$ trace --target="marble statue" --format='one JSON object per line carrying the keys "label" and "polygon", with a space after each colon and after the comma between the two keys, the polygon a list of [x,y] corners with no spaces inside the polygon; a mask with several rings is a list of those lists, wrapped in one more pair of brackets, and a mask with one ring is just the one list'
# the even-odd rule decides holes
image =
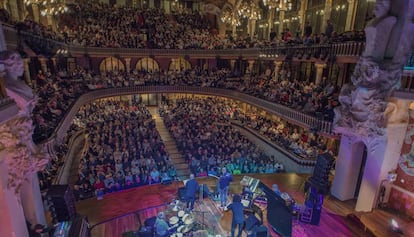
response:
{"label": "marble statue", "polygon": [[7,180],[7,188],[13,190],[18,198],[20,190],[24,181],[40,170],[44,169],[50,158],[49,154],[33,143],[32,136],[34,128],[31,116],[36,102],[36,97],[33,93],[31,88],[18,78],[23,75],[24,65],[22,58],[17,52],[7,51],[1,24],[0,25],[0,77],[2,82],[0,90],[0,96],[7,96],[11,98],[15,101],[19,108],[18,114],[0,125],[0,164],[6,168],[8,173]]}
{"label": "marble statue", "polygon": [[[374,11],[376,18],[371,21],[367,26],[365,30],[366,34],[366,46],[362,56],[358,62],[351,77],[352,84],[344,85],[338,98],[341,105],[335,109],[334,130],[339,133],[360,137],[367,144],[376,144],[372,141],[377,139],[382,141],[386,135],[386,128],[389,117],[386,113],[387,107],[387,99],[395,89],[400,88],[400,80],[404,64],[408,61],[408,56],[414,49],[414,0],[377,0]],[[395,123],[398,119],[393,118],[391,122]]]}

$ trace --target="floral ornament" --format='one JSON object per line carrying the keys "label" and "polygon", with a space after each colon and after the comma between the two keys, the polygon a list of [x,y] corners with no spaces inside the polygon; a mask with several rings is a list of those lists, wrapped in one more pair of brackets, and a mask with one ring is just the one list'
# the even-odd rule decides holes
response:
{"label": "floral ornament", "polygon": [[43,152],[34,145],[31,138],[33,129],[32,120],[27,116],[21,116],[10,121],[0,126],[0,152],[4,154],[1,159],[0,162],[5,162],[8,169],[8,180],[7,187],[14,190],[16,197],[20,193],[23,182],[33,174],[40,170],[44,169],[49,160],[49,154]]}

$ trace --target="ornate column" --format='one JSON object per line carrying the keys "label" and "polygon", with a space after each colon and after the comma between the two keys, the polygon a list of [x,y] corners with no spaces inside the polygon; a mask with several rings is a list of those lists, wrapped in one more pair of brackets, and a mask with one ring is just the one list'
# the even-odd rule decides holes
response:
{"label": "ornate column", "polygon": [[[16,195],[15,196],[14,190],[7,188],[7,176],[8,168],[5,164],[1,163],[0,166],[0,171],[2,175],[0,177],[0,207],[1,211],[0,220],[0,236],[29,236],[25,221],[25,217],[21,203]],[[0,152],[0,157],[4,157],[3,152]]]}
{"label": "ornate column", "polygon": [[31,6],[32,8],[34,20],[36,22],[40,22],[40,13],[39,8],[37,4],[32,4]]}
{"label": "ornate column", "polygon": [[279,22],[278,33],[277,37],[279,38],[282,34],[284,29],[283,22],[283,21],[285,18],[285,12],[284,10],[280,10],[279,15]]}
{"label": "ornate column", "polygon": [[51,59],[53,67],[53,71],[57,71],[57,58],[56,57],[52,57]]}
{"label": "ornate column", "polygon": [[231,71],[234,71],[235,64],[236,60],[235,59],[231,59],[230,61]]}
{"label": "ornate column", "polygon": [[131,58],[124,58],[125,62],[126,71],[128,74],[131,70],[130,64],[131,62]]}
{"label": "ornate column", "polygon": [[331,19],[332,5],[332,0],[326,0],[324,11],[324,15],[322,25],[323,32],[324,32],[324,28],[325,30],[327,20],[330,20]]}
{"label": "ornate column", "polygon": [[[387,2],[379,1],[375,7],[376,17],[365,29],[366,33],[366,47],[362,56],[356,66],[351,78],[352,84],[343,85],[339,98],[340,107],[335,108],[335,118],[334,127],[336,132],[353,137],[354,141],[363,143],[367,148],[367,157],[355,210],[360,211],[370,211],[375,206],[382,180],[386,179],[388,172],[395,169],[401,149],[408,120],[408,102],[401,100],[393,100],[388,97],[392,92],[399,87],[402,69],[408,58],[408,54],[414,49],[414,43],[412,39],[414,35],[413,20],[414,0],[410,0],[403,3]],[[344,168],[337,165],[337,169]]]}
{"label": "ornate column", "polygon": [[[33,85],[31,78],[30,71],[29,62],[30,64],[30,58],[25,58],[24,61],[24,71],[25,81],[28,85],[32,87]],[[35,82],[34,84],[36,84]]]}
{"label": "ornate column", "polygon": [[346,21],[345,27],[345,31],[349,31],[353,30],[355,20],[355,16],[357,7],[357,0],[348,0],[348,7]]}
{"label": "ornate column", "polygon": [[41,63],[41,68],[44,74],[45,73],[48,71],[47,66],[46,59],[47,61],[47,59],[43,57],[39,57],[40,65]]}
{"label": "ornate column", "polygon": [[283,63],[282,61],[274,61],[274,68],[273,79],[276,80],[278,79],[278,74]]}
{"label": "ornate column", "polygon": [[322,79],[323,71],[327,66],[326,63],[315,63],[316,71],[315,84],[318,85],[320,84]]}
{"label": "ornate column", "polygon": [[[31,116],[36,102],[36,98],[31,89],[23,82],[17,78],[23,74],[24,67],[22,58],[16,53],[12,53],[9,57],[0,60],[1,67],[0,71],[0,75],[5,78],[5,82],[7,95],[15,101],[19,108],[18,114],[4,123],[0,124],[0,160],[1,178],[0,206],[6,205],[11,209],[0,209],[5,212],[0,216],[0,236],[27,236],[27,230],[22,208],[29,210],[33,219],[29,221],[45,223],[44,211],[39,202],[41,199],[37,178],[33,179],[37,171],[44,169],[45,165],[49,162],[49,156],[33,143],[32,136],[34,128]],[[30,186],[22,192],[22,187],[26,185],[29,179]],[[3,229],[3,223],[10,224]],[[22,200],[22,195],[26,195]],[[1,234],[4,230],[5,235]]]}
{"label": "ornate column", "polygon": [[246,74],[250,73],[250,75],[253,69],[253,66],[255,61],[253,60],[248,60],[248,67],[246,71]]}
{"label": "ornate column", "polygon": [[270,12],[268,20],[268,33],[266,39],[270,40],[270,32],[272,32],[273,26],[274,25],[273,21],[275,10],[276,9],[273,8],[269,9]]}
{"label": "ornate column", "polygon": [[23,208],[24,214],[27,220],[28,220],[32,223],[37,223],[45,225],[47,224],[46,221],[42,198],[40,190],[38,177],[36,172],[34,173],[23,183],[21,193],[21,201]]}
{"label": "ornate column", "polygon": [[300,28],[302,35],[300,35],[301,38],[303,34],[304,36],[304,32],[306,16],[307,5],[308,1],[306,0],[302,0],[301,2],[301,6],[299,11],[298,14],[300,18],[299,20],[300,24]]}
{"label": "ornate column", "polygon": [[13,20],[18,21],[20,21],[20,12],[18,8],[17,1],[8,1],[10,13]]}

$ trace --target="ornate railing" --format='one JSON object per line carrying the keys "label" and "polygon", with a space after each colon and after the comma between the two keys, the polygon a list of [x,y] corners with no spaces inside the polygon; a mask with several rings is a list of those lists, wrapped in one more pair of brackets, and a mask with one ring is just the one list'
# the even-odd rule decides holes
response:
{"label": "ornate railing", "polygon": [[111,88],[93,91],[82,95],[73,105],[55,131],[54,135],[58,142],[62,140],[64,135],[68,129],[75,115],[81,106],[85,104],[100,98],[115,96],[134,94],[153,93],[185,93],[211,95],[225,97],[241,101],[263,109],[299,126],[316,129],[321,133],[329,135],[332,135],[332,123],[327,121],[322,120],[287,107],[235,91],[224,89],[186,86],[135,86],[133,87]]}

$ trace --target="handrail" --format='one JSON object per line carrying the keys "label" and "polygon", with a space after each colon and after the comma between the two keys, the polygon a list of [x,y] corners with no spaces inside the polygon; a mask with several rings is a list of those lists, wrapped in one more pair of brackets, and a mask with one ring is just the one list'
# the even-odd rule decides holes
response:
{"label": "handrail", "polygon": [[293,153],[288,151],[287,150],[276,143],[261,135],[252,129],[248,127],[245,126],[240,122],[236,120],[235,122],[234,120],[230,122],[232,123],[230,124],[235,125],[241,128],[246,130],[250,133],[254,135],[261,140],[287,156],[287,157],[298,165],[306,167],[312,167],[316,165],[316,158],[314,159],[304,159]]}
{"label": "handrail", "polygon": [[148,93],[180,93],[201,94],[225,97],[241,101],[255,106],[268,111],[290,122],[303,127],[312,128],[317,128],[319,132],[328,135],[332,135],[332,122],[322,120],[279,104],[274,103],[261,99],[236,91],[225,89],[187,86],[134,86],[130,87],[109,88],[92,91],[82,95],[78,99],[67,113],[54,132],[57,142],[61,141],[69,127],[73,118],[81,106],[97,99],[115,96]]}

